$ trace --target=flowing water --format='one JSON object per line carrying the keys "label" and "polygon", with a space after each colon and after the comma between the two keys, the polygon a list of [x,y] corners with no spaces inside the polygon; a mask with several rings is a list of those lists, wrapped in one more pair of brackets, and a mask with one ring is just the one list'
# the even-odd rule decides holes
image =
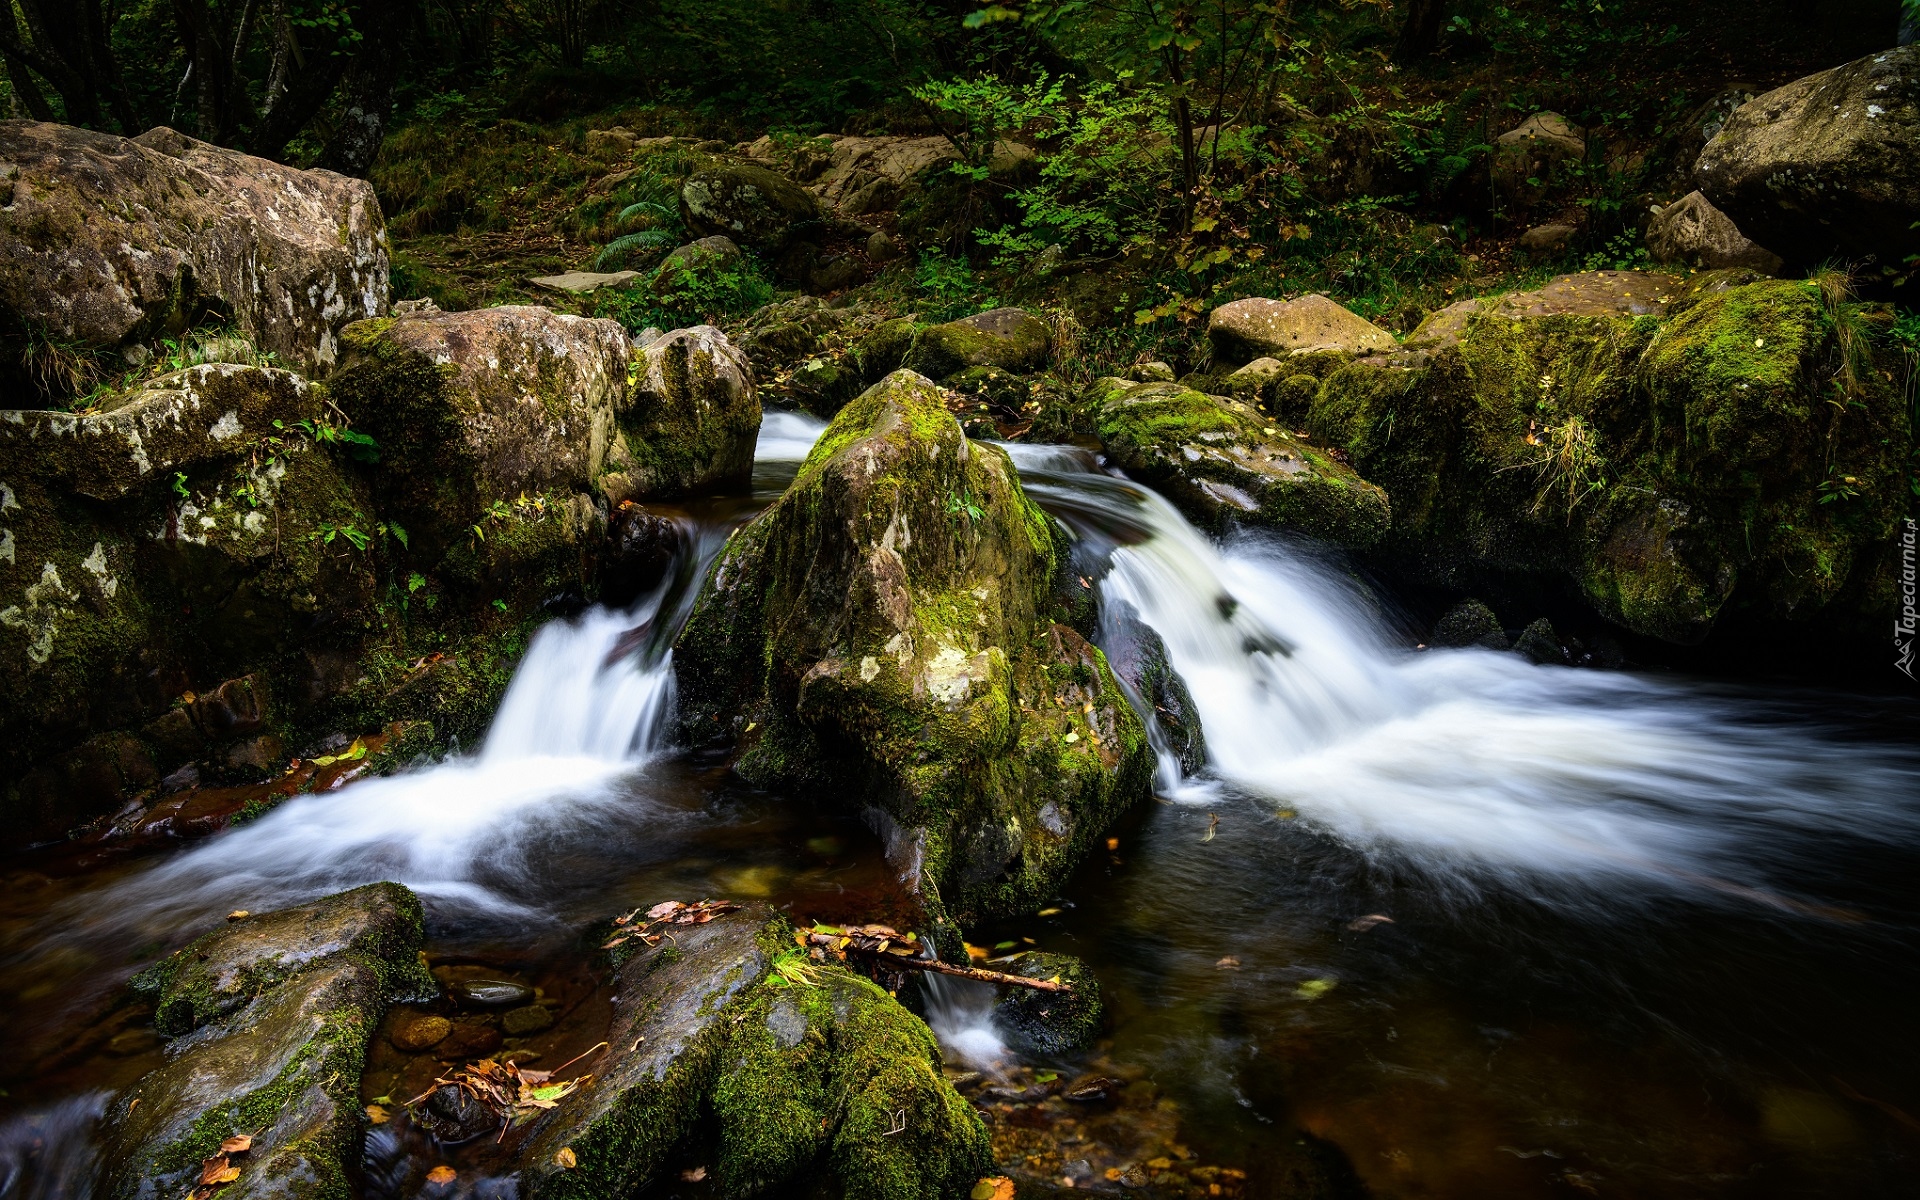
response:
{"label": "flowing water", "polygon": [[[1416,650],[1388,602],[1316,550],[1265,535],[1208,540],[1159,497],[1066,448],[1011,447],[1031,492],[1077,534],[1076,558],[1112,615],[1123,601],[1161,636],[1201,715],[1210,761],[1191,777],[1163,754],[1156,803],[1131,816],[1046,915],[980,933],[990,943],[1074,952],[1092,963],[1107,993],[1113,1034],[1092,1065],[1146,1082],[1195,1154],[1246,1172],[1248,1195],[1287,1195],[1304,1151],[1340,1161],[1339,1186],[1380,1196],[1886,1196],[1920,1194],[1920,1054],[1910,1027],[1920,904],[1920,717],[1909,703],[1532,665],[1510,653]],[[667,581],[630,609],[551,623],[532,642],[483,746],[437,766],[293,799],[256,821],[180,851],[29,856],[14,867],[0,909],[0,975],[18,1042],[0,1134],[0,1196],[86,1194],[87,1132],[105,1093],[156,1063],[161,1050],[117,989],[131,971],[237,908],[264,910],[380,878],[404,881],[426,899],[435,963],[485,962],[571,999],[546,1049],[563,1057],[595,1042],[607,1011],[575,935],[605,914],[668,896],[762,896],[805,917],[860,920],[897,911],[900,900],[872,836],[841,818],[755,789],[670,745],[672,639],[727,532],[783,488],[821,426],[790,414],[768,414],[752,496],[686,510],[684,551]],[[988,989],[935,986],[920,1001],[954,1064],[1005,1084],[1018,1065],[992,1024]],[[377,1044],[367,1094],[410,1088],[419,1069]],[[1025,1169],[1072,1178],[1080,1160],[1043,1150]],[[413,1195],[404,1169],[389,1183],[369,1158],[369,1194]]]}

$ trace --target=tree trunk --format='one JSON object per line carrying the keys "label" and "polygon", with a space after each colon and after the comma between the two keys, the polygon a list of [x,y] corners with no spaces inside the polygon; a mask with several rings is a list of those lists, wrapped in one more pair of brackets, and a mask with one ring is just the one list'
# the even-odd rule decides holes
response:
{"label": "tree trunk", "polygon": [[1400,63],[1415,63],[1431,55],[1437,47],[1445,16],[1445,0],[1408,0],[1407,16],[1402,28],[1395,56]]}
{"label": "tree trunk", "polygon": [[369,171],[383,139],[413,17],[412,6],[389,0],[379,0],[361,7],[355,20],[365,22],[360,49],[347,69],[340,99],[341,117],[322,154],[320,166],[349,175],[363,178]]}

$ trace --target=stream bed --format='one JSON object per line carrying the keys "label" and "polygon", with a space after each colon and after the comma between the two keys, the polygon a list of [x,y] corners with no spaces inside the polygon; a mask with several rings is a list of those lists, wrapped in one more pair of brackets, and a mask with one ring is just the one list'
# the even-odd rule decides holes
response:
{"label": "stream bed", "polygon": [[[1084,1060],[1018,1062],[992,1030],[984,987],[948,984],[914,996],[942,1040],[953,1079],[988,1115],[1000,1164],[1031,1194],[1083,1189],[1178,1196],[1894,1197],[1920,1193],[1920,1046],[1909,1020],[1920,988],[1920,706],[1892,699],[1746,688],[1666,676],[1535,666],[1512,653],[1416,649],[1383,600],[1315,550],[1266,535],[1210,541],[1157,496],[1066,448],[1010,447],[1032,494],[1077,534],[1076,558],[1112,615],[1127,606],[1162,637],[1200,712],[1209,763],[1191,776],[1163,753],[1156,790],[1042,915],[971,933],[998,954],[1033,946],[1084,957],[1106,992],[1111,1036]],[[389,1115],[448,1068],[443,1055],[402,1052],[406,1024],[439,1015],[471,1054],[512,1053],[550,1069],[598,1043],[611,1010],[592,962],[591,926],[664,898],[765,899],[803,921],[899,920],[906,903],[874,837],[855,821],[743,784],[725,768],[672,747],[670,647],[702,571],[732,528],[779,494],[821,426],[769,413],[751,497],[687,508],[682,558],[661,590],[624,613],[595,610],[540,631],[483,746],[448,762],[314,792],[204,840],[159,850],[95,842],[40,850],[0,866],[0,989],[12,1042],[0,1073],[0,1197],[83,1197],[97,1174],[88,1133],[109,1093],[161,1061],[149,1014],[122,999],[129,974],[240,909],[265,911],[377,879],[405,882],[427,902],[430,960],[444,982],[481,974],[520,985],[552,1014],[546,1027],[519,1029],[450,1003],[390,1013],[370,1057],[363,1099]],[[447,1149],[390,1116],[368,1138],[367,1197],[509,1196],[513,1185],[486,1139]],[[442,1161],[458,1170],[453,1187],[425,1182]]]}

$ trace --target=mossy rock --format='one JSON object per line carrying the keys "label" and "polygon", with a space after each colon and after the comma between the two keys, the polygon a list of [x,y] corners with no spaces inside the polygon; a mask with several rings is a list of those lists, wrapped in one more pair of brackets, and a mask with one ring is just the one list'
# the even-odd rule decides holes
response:
{"label": "mossy rock", "polygon": [[[1902,473],[1914,442],[1908,415],[1859,306],[1830,304],[1810,282],[1721,278],[1695,290],[1667,286],[1662,277],[1602,273],[1569,278],[1519,301],[1478,301],[1421,367],[1399,371],[1361,360],[1327,375],[1310,407],[1308,427],[1316,439],[1340,448],[1393,498],[1394,526],[1378,557],[1385,570],[1458,589],[1531,579],[1544,589],[1576,584],[1601,615],[1639,633],[1686,645],[1706,639],[1730,604],[1760,623],[1819,619],[1836,627],[1863,628],[1892,607],[1886,548],[1908,503]],[[1843,345],[1853,346],[1854,369],[1846,372]]]}
{"label": "mossy rock", "polygon": [[1205,739],[1197,708],[1185,681],[1173,667],[1164,641],[1157,631],[1140,619],[1138,612],[1129,601],[1110,601],[1102,614],[1104,642],[1117,678],[1131,691],[1145,711],[1150,711],[1167,748],[1187,774],[1198,772],[1207,762]]}
{"label": "mossy rock", "polygon": [[1179,384],[1139,384],[1105,379],[1099,386],[1098,429],[1109,456],[1132,476],[1162,489],[1195,520],[1217,529],[1232,519],[1294,530],[1343,545],[1365,547],[1384,536],[1391,518],[1386,493],[1326,452],[1263,420],[1256,408],[1244,401],[1206,395]]}
{"label": "mossy rock", "polygon": [[697,326],[668,333],[639,349],[632,364],[632,387],[615,408],[619,434],[606,461],[609,472],[598,481],[610,502],[705,493],[742,485],[749,479],[762,412],[751,363],[718,328]]}
{"label": "mossy rock", "polygon": [[1016,986],[1003,987],[993,1009],[993,1022],[1015,1050],[1026,1055],[1053,1058],[1090,1050],[1102,1030],[1105,1012],[1098,980],[1083,961],[1071,955],[1029,950],[999,968],[1007,973],[1031,979],[1060,982],[1070,989],[1059,993]]}
{"label": "mossy rock", "polygon": [[701,237],[723,236],[748,249],[774,256],[798,241],[818,236],[827,214],[813,194],[778,173],[756,164],[724,161],[690,175],[680,190],[680,208],[687,228]]}
{"label": "mossy rock", "polygon": [[156,1026],[164,1037],[178,1037],[224,1016],[319,961],[345,955],[359,959],[382,980],[385,997],[394,1000],[433,994],[436,988],[418,956],[423,942],[423,910],[415,894],[396,883],[377,883],[330,896],[306,906],[258,915],[225,925],[135,976],[128,985],[154,1005]]}
{"label": "mossy rock", "polygon": [[940,1076],[938,1052],[928,1028],[878,987],[841,967],[800,957],[785,919],[755,905],[676,934],[676,942],[624,958],[615,988],[621,998],[608,1039],[617,1049],[597,1067],[594,1088],[541,1118],[522,1150],[522,1180],[531,1198],[631,1195],[657,1182],[682,1146],[699,1144],[714,1155],[715,1180],[724,1196],[745,1196],[784,1186],[832,1183],[832,1194],[890,1200],[961,1195],[991,1164],[982,1121]]}
{"label": "mossy rock", "polygon": [[903,367],[935,379],[945,379],[972,368],[990,367],[1015,375],[1032,373],[1044,366],[1051,344],[1051,331],[1045,322],[1019,308],[1000,308],[943,324],[920,328],[911,349],[902,362]]}
{"label": "mossy rock", "polygon": [[1143,730],[1099,651],[1054,618],[1053,588],[1064,561],[1065,534],[1026,497],[1004,451],[965,439],[938,387],[903,370],[843,408],[778,503],[736,535],[716,562],[675,652],[686,733],[698,743],[742,740],[742,773],[856,802],[889,831],[890,852],[934,915],[943,907],[959,919],[1030,911],[1043,903],[1119,811],[1145,794],[1152,759]]}
{"label": "mossy rock", "polygon": [[241,1173],[222,1195],[337,1200],[351,1195],[360,1129],[358,1089],[369,1040],[391,999],[432,989],[420,956],[420,906],[410,891],[393,884],[378,884],[256,919],[257,931],[240,926],[211,934],[147,974],[147,985],[162,996],[162,1012],[179,1021],[208,1022],[161,1066],[114,1097],[102,1128],[106,1169],[105,1195],[121,1199],[189,1191],[204,1160],[233,1134],[251,1134],[252,1149],[233,1158]]}
{"label": "mossy rock", "polygon": [[1452,607],[1436,622],[1430,637],[1432,646],[1443,648],[1479,647],[1496,650],[1510,649],[1509,639],[1498,617],[1488,605],[1476,599],[1466,599]]}

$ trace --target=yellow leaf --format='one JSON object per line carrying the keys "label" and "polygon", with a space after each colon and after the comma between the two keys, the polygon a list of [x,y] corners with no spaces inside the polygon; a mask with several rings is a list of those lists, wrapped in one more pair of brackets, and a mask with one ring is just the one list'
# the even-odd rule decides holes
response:
{"label": "yellow leaf", "polygon": [[564,1169],[571,1169],[577,1166],[577,1156],[571,1147],[563,1147],[557,1152],[555,1160],[558,1166]]}
{"label": "yellow leaf", "polygon": [[215,1185],[228,1183],[237,1179],[241,1173],[238,1167],[228,1166],[213,1177],[210,1182]]}
{"label": "yellow leaf", "polygon": [[457,1172],[451,1166],[441,1165],[432,1169],[426,1177],[428,1184],[441,1185],[450,1184],[457,1178]]}
{"label": "yellow leaf", "polygon": [[390,1119],[390,1113],[383,1106],[370,1104],[366,1106],[365,1112],[370,1122],[376,1125],[387,1123]]}

